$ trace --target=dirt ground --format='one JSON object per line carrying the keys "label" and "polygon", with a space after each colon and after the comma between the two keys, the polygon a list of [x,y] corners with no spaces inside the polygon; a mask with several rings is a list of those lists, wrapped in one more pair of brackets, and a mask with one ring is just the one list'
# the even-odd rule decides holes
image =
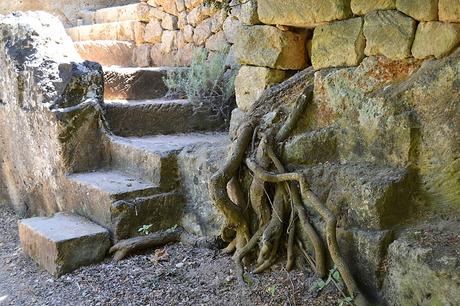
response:
{"label": "dirt ground", "polygon": [[108,258],[102,263],[82,268],[70,274],[55,279],[48,274],[22,253],[17,232],[17,217],[9,208],[0,205],[0,305],[159,305],[335,305],[339,303],[340,295],[331,284],[319,294],[310,289],[315,279],[310,271],[297,269],[289,273],[285,272],[282,261],[270,271],[259,275],[252,275],[253,283],[249,286],[241,286],[234,276],[234,265],[229,256],[223,254],[218,250],[200,249],[178,244],[171,245],[136,256],[117,263]]}

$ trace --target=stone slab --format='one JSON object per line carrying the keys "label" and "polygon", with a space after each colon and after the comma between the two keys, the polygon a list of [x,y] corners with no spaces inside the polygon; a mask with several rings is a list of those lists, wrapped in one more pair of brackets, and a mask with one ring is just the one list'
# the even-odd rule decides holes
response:
{"label": "stone slab", "polygon": [[193,104],[186,100],[160,100],[141,100],[135,101],[119,100],[105,101],[105,117],[111,131],[115,134],[121,136],[141,136],[159,134],[170,134],[205,131],[214,131],[224,126],[223,120],[206,112],[197,112]]}
{"label": "stone slab", "polygon": [[387,10],[385,11],[375,11],[365,16],[364,21],[364,34],[367,42],[366,43],[365,54],[368,56],[379,55],[383,55],[392,60],[398,60],[410,57],[411,55],[411,48],[414,38],[416,26],[416,21],[413,19],[395,10]]}
{"label": "stone slab", "polygon": [[104,228],[78,215],[62,213],[58,213],[52,217],[38,217],[27,219],[19,220],[19,234],[22,248],[24,252],[50,273],[56,277],[71,272],[79,267],[96,263],[102,260],[111,244],[109,237],[109,232]]}
{"label": "stone slab", "polygon": [[235,49],[236,57],[240,64],[247,65],[262,66],[276,69],[291,70],[298,70],[307,67],[306,35],[289,31],[282,31],[276,27],[263,25],[257,25],[255,26],[242,26],[238,32],[235,44]]}
{"label": "stone slab", "polygon": [[130,67],[134,66],[133,59],[133,51],[135,47],[134,43],[123,41],[101,40],[97,40],[95,41],[76,41],[74,45],[77,51],[83,59],[91,61],[97,62],[103,66],[111,66]]}
{"label": "stone slab", "polygon": [[351,16],[349,1],[345,0],[325,0],[321,1],[313,0],[285,0],[281,1],[277,0],[258,0],[258,12],[259,18],[262,23],[276,25],[283,25],[301,27],[313,27],[319,24],[326,22],[345,19]]}
{"label": "stone slab", "polygon": [[439,0],[438,5],[439,20],[447,22],[460,23],[460,0]]}
{"label": "stone slab", "polygon": [[433,56],[437,58],[443,57],[451,52],[456,47],[460,44],[460,24],[440,22],[421,22],[418,26],[412,48],[412,53],[415,58],[421,59]]}
{"label": "stone slab", "polygon": [[371,12],[376,10],[380,10],[395,9],[396,7],[396,0],[351,0],[351,6],[352,12],[356,15],[365,15]]}
{"label": "stone slab", "polygon": [[168,90],[163,79],[167,74],[168,68],[154,67],[156,68],[121,68],[113,67],[104,69],[105,83],[104,98],[107,100],[140,100],[161,98],[165,96]]}
{"label": "stone slab", "polygon": [[312,64],[315,69],[334,67],[338,67],[357,66],[364,57],[365,39],[363,33],[363,19],[360,17],[336,22],[325,25],[319,26],[315,29],[312,43],[311,58]]}
{"label": "stone slab", "polygon": [[419,21],[432,21],[438,19],[438,0],[397,0],[396,5],[397,9],[407,15]]}

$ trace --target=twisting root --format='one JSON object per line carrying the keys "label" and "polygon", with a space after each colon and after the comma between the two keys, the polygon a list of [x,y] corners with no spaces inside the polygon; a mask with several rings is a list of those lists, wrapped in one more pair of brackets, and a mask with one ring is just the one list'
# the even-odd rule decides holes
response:
{"label": "twisting root", "polygon": [[295,230],[296,215],[296,211],[292,208],[291,210],[291,214],[288,229],[288,233],[287,254],[287,258],[286,269],[287,271],[291,271],[293,269],[295,262],[294,250]]}
{"label": "twisting root", "polygon": [[[321,279],[327,276],[326,259],[324,252],[324,248],[323,243],[321,239],[309,221],[307,214],[303,205],[298,187],[295,183],[289,181],[289,188],[290,194],[292,201],[300,220],[303,231],[306,233],[313,246],[315,255],[316,268],[316,272]],[[284,167],[275,154],[270,147],[267,152],[275,165],[279,173],[286,173]]]}
{"label": "twisting root", "polygon": [[364,297],[357,285],[347,265],[341,256],[337,240],[336,233],[337,220],[335,216],[326,206],[322,204],[316,196],[308,189],[308,185],[305,178],[299,173],[294,173],[274,174],[267,171],[262,168],[250,159],[246,159],[246,163],[248,167],[255,175],[268,182],[274,183],[278,183],[290,181],[295,181],[299,183],[302,198],[304,203],[309,203],[321,216],[326,222],[326,238],[330,254],[333,261],[341,275],[348,290],[350,295],[354,297],[358,301],[362,301],[366,304]]}
{"label": "twisting root", "polygon": [[278,249],[283,232],[283,220],[285,220],[286,212],[287,194],[283,185],[277,183],[273,203],[273,211],[271,219],[262,236],[261,245],[257,262],[257,267],[253,273],[260,273],[272,265],[276,260]]}
{"label": "twisting root", "polygon": [[235,245],[237,249],[243,247],[250,240],[250,230],[248,221],[244,216],[243,210],[230,199],[227,190],[227,185],[232,178],[236,175],[245,154],[245,152],[251,141],[252,133],[254,129],[253,125],[249,122],[240,127],[236,141],[232,145],[229,156],[224,166],[211,177],[209,184],[209,191],[214,203],[217,207],[225,216],[230,226],[234,229],[236,234],[235,239]]}

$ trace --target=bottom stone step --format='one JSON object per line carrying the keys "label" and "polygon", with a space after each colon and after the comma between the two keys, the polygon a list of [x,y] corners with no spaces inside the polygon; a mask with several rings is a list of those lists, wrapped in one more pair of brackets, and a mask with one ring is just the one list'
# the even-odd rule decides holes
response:
{"label": "bottom stone step", "polygon": [[22,248],[24,252],[50,273],[56,277],[71,272],[79,267],[92,264],[101,261],[104,257],[111,244],[108,230],[78,215],[62,213],[58,213],[52,217],[38,217],[27,219],[19,220],[19,234]]}

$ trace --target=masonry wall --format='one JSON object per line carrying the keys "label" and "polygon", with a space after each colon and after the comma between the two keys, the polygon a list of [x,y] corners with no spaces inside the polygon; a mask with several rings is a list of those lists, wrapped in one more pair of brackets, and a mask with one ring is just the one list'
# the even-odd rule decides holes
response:
{"label": "masonry wall", "polygon": [[383,56],[390,60],[441,58],[450,53],[460,42],[460,0],[328,0],[319,2],[312,0],[259,0],[252,7],[252,24],[243,26],[237,39],[236,48],[237,60],[243,66],[236,81],[237,101],[239,108],[246,111],[268,86],[281,81],[289,75],[288,71],[302,69],[310,65],[316,70],[325,68],[358,66],[366,56]]}

